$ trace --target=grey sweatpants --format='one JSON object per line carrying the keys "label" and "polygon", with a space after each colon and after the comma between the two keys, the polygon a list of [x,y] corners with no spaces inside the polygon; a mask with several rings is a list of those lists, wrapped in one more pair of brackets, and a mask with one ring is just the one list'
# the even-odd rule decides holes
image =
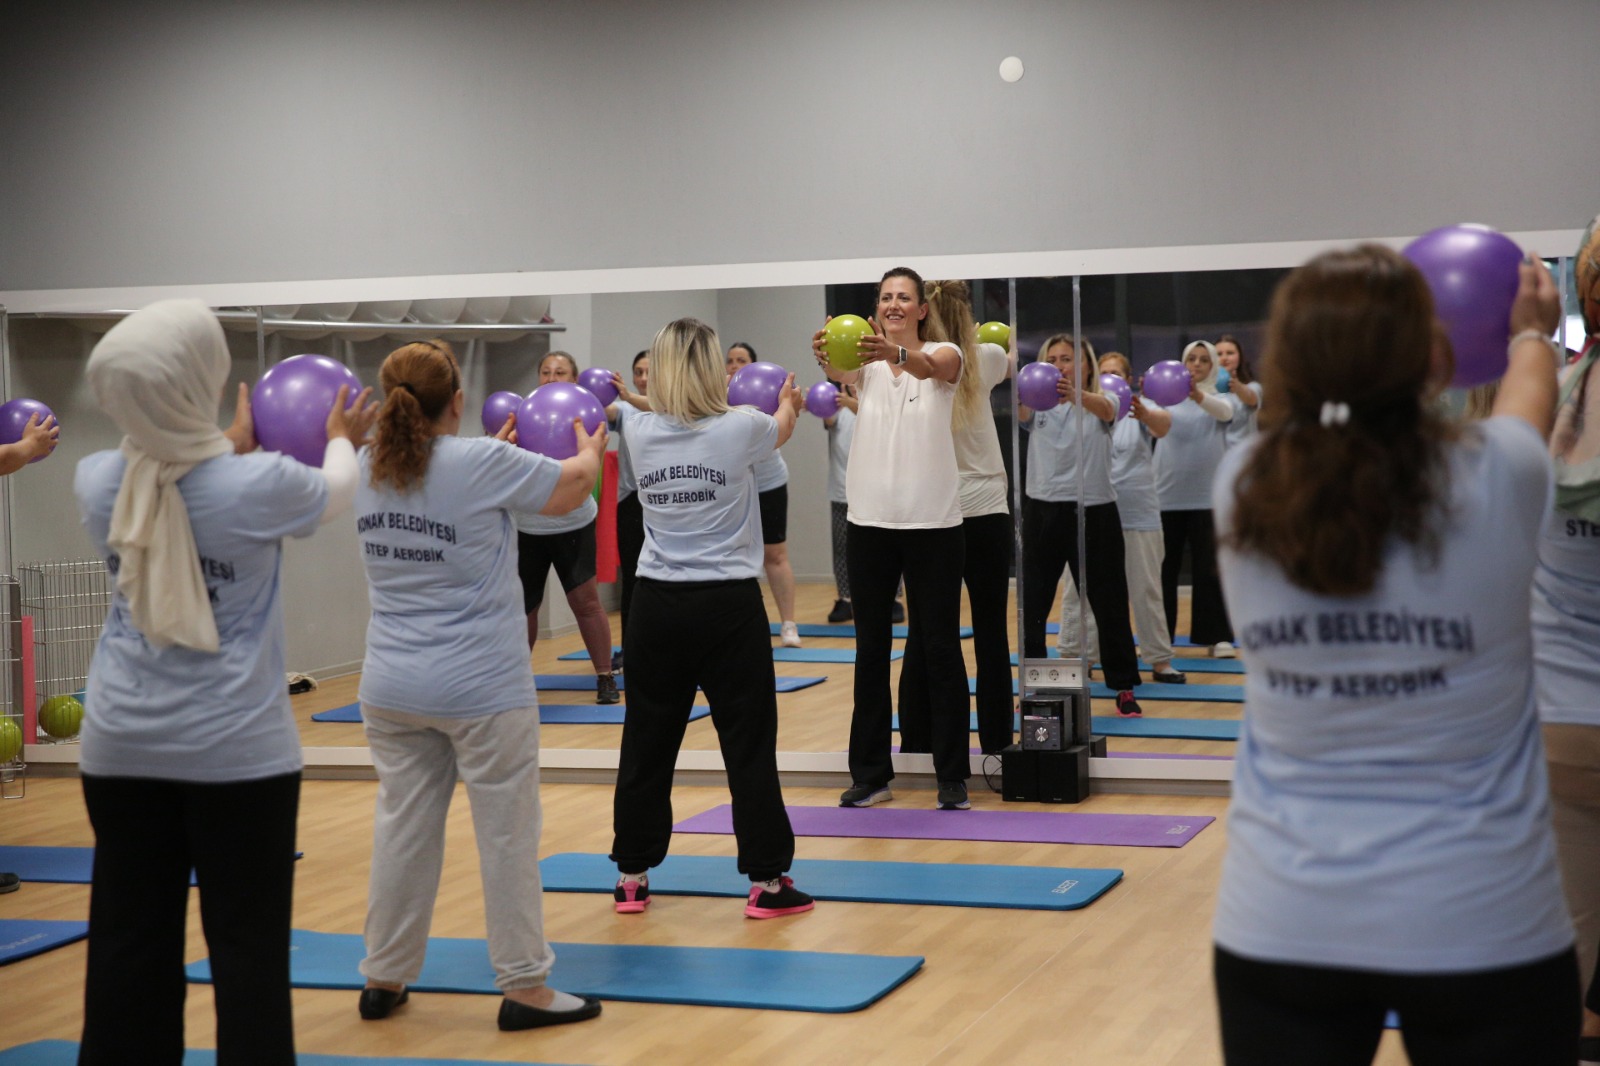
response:
{"label": "grey sweatpants", "polygon": [[555,960],[544,937],[538,856],[542,821],[539,792],[539,719],[537,707],[466,718],[447,718],[362,706],[365,729],[379,781],[365,938],[367,956],[359,969],[368,979],[387,984],[412,984],[420,977],[442,866],[446,818],[458,776],[467,788],[478,846],[485,905],[489,955],[500,991],[542,986]]}

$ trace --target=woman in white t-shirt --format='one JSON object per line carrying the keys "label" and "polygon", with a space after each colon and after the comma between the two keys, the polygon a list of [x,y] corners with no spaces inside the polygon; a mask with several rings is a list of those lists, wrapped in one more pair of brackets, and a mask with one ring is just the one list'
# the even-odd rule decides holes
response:
{"label": "woman in white t-shirt", "polygon": [[937,807],[947,810],[968,810],[970,700],[960,642],[960,595],[964,548],[958,469],[952,426],[957,394],[965,370],[962,349],[944,337],[942,324],[930,314],[921,277],[908,267],[895,267],[880,279],[872,332],[860,344],[862,367],[845,373],[827,363],[824,331],[814,334],[813,350],[831,378],[858,387],[859,410],[847,473],[848,556],[856,622],[857,658],[849,757],[853,785],[841,795],[841,807],[864,807],[890,800],[892,703],[889,676],[892,633],[891,611],[898,582],[904,574],[911,638],[923,641],[930,738],[938,784]]}
{"label": "woman in white t-shirt", "polygon": [[850,443],[853,437],[858,404],[852,386],[842,385],[838,388],[836,413],[824,419],[829,457],[828,491],[830,518],[832,567],[836,584],[836,601],[827,618],[828,623],[846,623],[854,620],[847,565],[847,545],[848,511],[845,485]]}
{"label": "woman in white t-shirt", "polygon": [[651,410],[630,421],[626,443],[641,493],[646,541],[640,559],[632,617],[624,639],[629,668],[627,705],[614,800],[615,909],[620,914],[643,913],[650,901],[648,871],[664,862],[671,840],[673,771],[698,688],[704,691],[718,736],[732,800],[738,869],[751,880],[744,912],[748,918],[768,919],[804,913],[815,905],[786,875],[794,857],[795,839],[782,796],[776,763],[777,711],[775,674],[766,612],[758,582],[763,566],[756,468],[793,433],[801,399],[788,376],[775,417],[749,406],[729,407],[719,339],[710,326],[688,317],[669,323],[651,345]]}
{"label": "woman in white t-shirt", "polygon": [[1534,695],[1529,611],[1539,532],[1551,494],[1544,435],[1552,422],[1557,357],[1547,335],[1559,317],[1559,297],[1543,264],[1525,261],[1511,317],[1509,364],[1492,418],[1459,430],[1441,416],[1432,397],[1451,374],[1427,283],[1407,260],[1383,246],[1365,245],[1316,256],[1279,285],[1268,326],[1262,432],[1226,457],[1213,486],[1224,583],[1249,669],[1214,934],[1224,1058],[1232,1066],[1304,1061],[1370,1063],[1392,1009],[1413,1064],[1567,1066],[1576,1061],[1579,1001],[1572,928],[1562,899]]}
{"label": "woman in white t-shirt", "polygon": [[[596,703],[615,704],[621,700],[612,669],[612,636],[609,617],[599,598],[596,570],[596,527],[599,507],[591,495],[570,512],[553,516],[529,515],[518,529],[518,570],[526,618],[527,643],[530,650],[537,644],[538,617],[550,569],[555,570],[593,665],[597,677]],[[546,353],[539,366],[540,386],[555,382],[577,383],[578,371],[575,359],[564,351]]]}
{"label": "woman in white t-shirt", "polygon": [[1550,449],[1558,486],[1541,542],[1533,592],[1534,670],[1551,787],[1553,820],[1567,901],[1575,923],[1581,976],[1588,985],[1580,1060],[1600,1062],[1600,981],[1595,980],[1600,932],[1600,219],[1597,215],[1584,233],[1574,260],[1574,279],[1586,338],[1580,358],[1565,375]]}
{"label": "woman in white t-shirt", "polygon": [[464,405],[459,366],[446,343],[409,343],[389,354],[379,373],[385,396],[372,445],[361,453],[363,475],[357,495],[357,528],[372,608],[359,694],[365,728],[378,780],[360,1015],[370,1021],[385,1018],[408,999],[407,986],[420,978],[443,859],[446,818],[459,779],[466,787],[479,846],[489,953],[500,992],[499,1029],[519,1030],[580,1021],[600,1014],[599,1000],[552,991],[545,983],[556,957],[543,933],[538,854],[542,820],[539,792],[539,710],[525,644],[515,624],[522,604],[512,577],[518,562],[514,534],[532,518],[570,513],[589,498],[605,446],[604,430],[590,438],[575,419],[579,454],[561,462],[508,445],[515,432],[508,424],[497,439],[458,436]]}
{"label": "woman in white t-shirt", "polygon": [[[1117,496],[1118,515],[1122,530],[1127,585],[1141,654],[1150,665],[1152,681],[1170,684],[1186,683],[1187,677],[1175,668],[1163,605],[1160,573],[1164,549],[1153,467],[1152,444],[1166,435],[1172,423],[1167,410],[1136,393],[1128,415],[1114,423],[1111,451],[1111,482]],[[1065,656],[1077,655],[1079,606],[1075,585],[1069,573],[1064,580],[1058,650]],[[1124,354],[1112,351],[1099,359],[1100,372],[1114,374],[1133,387],[1132,367]],[[1091,659],[1099,659],[1099,632],[1091,612],[1087,620],[1087,648]]]}
{"label": "woman in white t-shirt", "polygon": [[1021,405],[1018,418],[1030,428],[1023,507],[1023,611],[1025,654],[1029,659],[1046,656],[1046,623],[1063,571],[1069,571],[1077,587],[1084,587],[1084,562],[1078,558],[1078,528],[1081,514],[1091,579],[1086,583],[1088,600],[1098,627],[1104,683],[1115,692],[1116,712],[1125,718],[1143,714],[1132,690],[1141,683],[1130,618],[1122,533],[1116,491],[1111,482],[1111,448],[1117,403],[1101,391],[1095,353],[1087,339],[1077,351],[1072,336],[1057,333],[1042,344],[1040,357],[1061,370],[1058,407],[1037,412]]}
{"label": "woman in white t-shirt", "polygon": [[[756,470],[762,528],[764,569],[780,618],[780,638],[783,646],[797,648],[803,645],[795,620],[795,580],[787,548],[788,468],[780,452],[775,448]],[[758,358],[750,343],[740,342],[729,346],[724,368],[729,378],[742,367],[753,364]]]}
{"label": "woman in white t-shirt", "polygon": [[[1217,391],[1226,396],[1234,406],[1234,417],[1226,424],[1225,443],[1229,447],[1240,444],[1256,433],[1256,422],[1263,390],[1261,383],[1257,381],[1236,337],[1231,334],[1223,334],[1214,344],[1219,371]],[[1227,380],[1220,380],[1225,372]]]}
{"label": "woman in white t-shirt", "polygon": [[[959,339],[973,372],[964,378],[957,392],[953,421],[964,543],[963,580],[968,596],[976,662],[976,705],[980,748],[985,754],[997,752],[1013,743],[1015,710],[1008,610],[1013,535],[1004,462],[989,400],[990,390],[1008,378],[1013,364],[1009,353],[996,344],[977,344],[970,289],[965,280],[929,281],[927,294],[930,311],[949,337]],[[902,752],[931,751],[925,667],[921,642],[914,637],[907,641],[902,669],[898,709]]]}
{"label": "woman in white t-shirt", "polygon": [[1191,567],[1190,639],[1194,645],[1209,648],[1214,658],[1234,657],[1233,636],[1217,573],[1214,525],[1209,488],[1226,449],[1227,426],[1233,419],[1236,406],[1216,392],[1217,358],[1211,343],[1197,340],[1184,348],[1183,361],[1192,378],[1189,396],[1169,409],[1171,430],[1155,447],[1154,464],[1164,543],[1161,581],[1169,637],[1175,636],[1179,609],[1178,586],[1185,550],[1189,550]]}

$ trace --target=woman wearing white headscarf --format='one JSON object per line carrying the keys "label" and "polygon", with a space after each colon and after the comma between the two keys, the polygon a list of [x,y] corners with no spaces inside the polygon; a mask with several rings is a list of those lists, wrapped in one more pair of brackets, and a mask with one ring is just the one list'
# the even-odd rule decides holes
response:
{"label": "woman wearing white headscarf", "polygon": [[1227,427],[1234,417],[1234,406],[1216,392],[1218,361],[1214,345],[1198,340],[1185,347],[1182,359],[1192,378],[1189,397],[1168,409],[1172,428],[1154,447],[1154,465],[1164,544],[1161,585],[1170,638],[1175,635],[1178,613],[1178,582],[1186,546],[1190,552],[1192,585],[1190,635],[1193,645],[1210,648],[1214,658],[1234,657],[1233,638],[1218,574],[1210,488],[1225,451]]}
{"label": "woman wearing white headscarf", "polygon": [[284,631],[279,582],[282,537],[307,535],[351,504],[358,476],[354,450],[376,413],[365,392],[348,412],[344,389],[327,420],[329,442],[320,471],[283,455],[258,452],[243,386],[234,424],[225,435],[214,421],[232,363],[217,318],[198,300],[167,300],[138,311],[105,334],[88,362],[87,377],[99,405],[125,434],[120,449],[92,454],[79,463],[74,486],[84,526],[116,579],[116,591],[89,669],[80,761],[86,804],[96,836],[81,1064],[124,1063],[177,1064],[183,1060],[184,944],[190,871],[194,870],[214,976],[219,1061],[294,1062],[289,980],[289,932],[301,751],[284,684]]}

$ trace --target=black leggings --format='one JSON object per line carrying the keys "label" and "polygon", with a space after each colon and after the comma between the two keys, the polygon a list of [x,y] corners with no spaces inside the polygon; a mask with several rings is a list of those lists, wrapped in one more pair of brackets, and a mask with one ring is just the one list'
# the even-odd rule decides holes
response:
{"label": "black leggings", "polygon": [[1190,549],[1192,589],[1190,638],[1194,645],[1204,646],[1233,641],[1233,635],[1223,596],[1217,567],[1213,512],[1209,510],[1163,511],[1161,517],[1165,553],[1161,573],[1163,599],[1170,637],[1175,637],[1178,614],[1178,583],[1185,545]]}
{"label": "black leggings", "polygon": [[698,687],[704,691],[718,737],[732,800],[732,814],[739,869],[753,880],[770,880],[789,870],[796,843],[783,801],[776,763],[777,709],[775,679],[767,617],[758,581],[667,582],[641,578],[636,589],[632,617],[624,636],[627,673],[627,701],[614,801],[614,841],[611,857],[622,872],[635,873],[659,865],[668,853],[673,823],[671,796],[676,761]]}
{"label": "black leggings", "polygon": [[847,550],[848,504],[830,501],[830,509],[832,544],[832,568],[836,583],[837,599],[851,601],[851,595],[847,561]]}
{"label": "black leggings", "polygon": [[83,774],[84,799],[95,834],[83,1034],[78,1062],[84,1066],[131,1062],[176,1066],[184,1059],[185,939],[191,869],[199,888],[201,922],[213,972],[218,1063],[294,1064],[295,1056],[290,989],[290,928],[300,773],[249,781],[210,784]]}
{"label": "black leggings", "polygon": [[632,598],[636,582],[636,571],[644,540],[642,504],[637,491],[618,501],[616,509],[616,528],[619,556],[620,586],[620,606],[622,630],[626,633]]}
{"label": "black leggings", "polygon": [[1045,635],[1048,614],[1054,605],[1063,567],[1069,567],[1078,588],[1088,601],[1099,631],[1102,670],[1106,686],[1117,691],[1130,690],[1141,683],[1130,615],[1123,536],[1118,509],[1115,502],[1084,507],[1085,546],[1092,572],[1086,576],[1077,554],[1077,503],[1051,502],[1024,497],[1024,525],[1023,586],[1025,656],[1040,659],[1047,655]]}
{"label": "black leggings", "polygon": [[851,523],[848,528],[848,556],[853,597],[857,650],[849,757],[853,782],[863,785],[884,785],[894,777],[891,755],[892,702],[889,681],[892,640],[891,612],[899,579],[904,576],[908,605],[909,641],[921,646],[918,670],[903,662],[900,692],[904,700],[911,686],[922,686],[913,699],[924,704],[938,781],[964,781],[970,776],[969,743],[969,693],[959,634],[960,600],[964,539],[961,525],[935,529],[888,529]]}
{"label": "black leggings", "polygon": [[[965,542],[963,576],[970,607],[977,672],[976,694],[979,743],[983,753],[997,752],[1014,742],[1014,704],[1008,609],[1011,558],[1013,551],[1013,525],[1008,512],[965,518],[962,524]],[[928,752],[932,750],[926,685],[908,684],[908,680],[925,676],[922,645],[913,632],[906,645],[902,668],[898,707],[902,752]]]}
{"label": "black leggings", "polygon": [[1572,949],[1533,963],[1486,971],[1457,974],[1401,974],[1254,961],[1216,947],[1214,969],[1226,1066],[1367,1066],[1377,1050],[1389,1009],[1399,1013],[1403,1041],[1413,1066],[1571,1066],[1576,1062],[1580,1020],[1576,958]]}

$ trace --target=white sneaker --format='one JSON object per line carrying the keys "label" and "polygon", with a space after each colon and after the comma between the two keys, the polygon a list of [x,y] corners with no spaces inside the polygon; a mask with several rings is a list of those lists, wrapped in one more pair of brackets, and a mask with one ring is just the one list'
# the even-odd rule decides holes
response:
{"label": "white sneaker", "polygon": [[796,623],[792,621],[784,621],[780,627],[781,641],[784,647],[793,648],[802,648],[802,642]]}
{"label": "white sneaker", "polygon": [[1211,652],[1211,657],[1219,659],[1231,659],[1236,658],[1236,651],[1232,644],[1228,642],[1219,642],[1212,647]]}

